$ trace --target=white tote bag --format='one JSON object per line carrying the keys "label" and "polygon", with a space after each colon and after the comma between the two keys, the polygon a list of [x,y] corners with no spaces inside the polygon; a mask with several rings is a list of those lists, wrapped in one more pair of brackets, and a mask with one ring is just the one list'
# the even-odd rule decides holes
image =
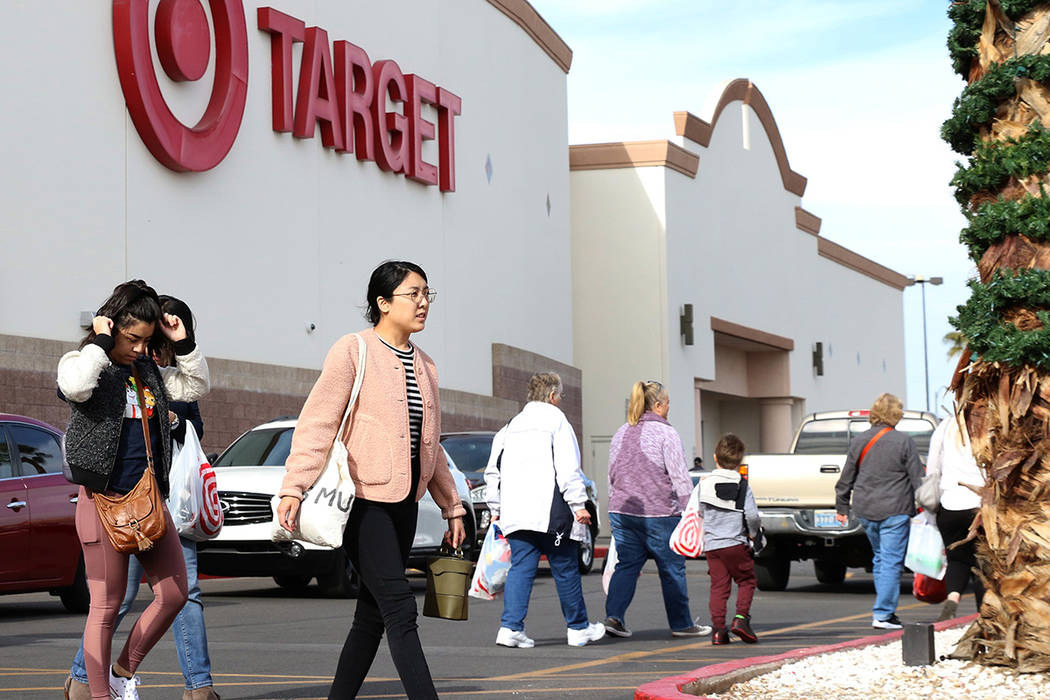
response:
{"label": "white tote bag", "polygon": [[298,528],[291,534],[278,523],[277,509],[281,496],[273,496],[271,505],[274,516],[270,538],[275,542],[297,540],[335,549],[342,546],[343,535],[355,494],[355,488],[349,472],[348,461],[348,452],[342,438],[345,433],[363,381],[366,357],[366,345],[360,335],[354,334],[358,342],[358,359],[353,387],[343,418],[332,444],[324,471],[303,497],[298,516]]}

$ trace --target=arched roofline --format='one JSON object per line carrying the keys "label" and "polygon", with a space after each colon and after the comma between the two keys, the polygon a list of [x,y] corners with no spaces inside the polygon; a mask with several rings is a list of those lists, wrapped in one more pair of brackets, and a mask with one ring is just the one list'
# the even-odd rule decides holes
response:
{"label": "arched roofline", "polygon": [[730,81],[725,86],[710,116],[708,122],[686,111],[679,111],[674,113],[676,133],[704,147],[708,147],[715,127],[724,109],[732,102],[740,101],[747,105],[756,113],[772,147],[785,190],[802,197],[807,184],[807,178],[791,169],[782,138],[771,109],[761,92],[749,79],[742,78]]}
{"label": "arched roofline", "polygon": [[532,6],[527,0],[487,0],[488,3],[497,9],[514,22],[567,74],[570,69],[573,53],[571,49],[557,33]]}

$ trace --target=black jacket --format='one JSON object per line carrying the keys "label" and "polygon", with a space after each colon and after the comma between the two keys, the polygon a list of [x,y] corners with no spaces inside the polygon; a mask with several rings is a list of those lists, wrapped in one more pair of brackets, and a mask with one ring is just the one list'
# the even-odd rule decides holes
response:
{"label": "black jacket", "polygon": [[197,402],[170,401],[169,406],[169,410],[176,414],[179,419],[179,423],[171,432],[171,438],[180,444],[185,443],[185,435],[187,422],[192,423],[195,429],[198,439],[203,439],[204,429],[201,414]]}
{"label": "black jacket", "polygon": [[[65,437],[65,454],[73,482],[97,491],[106,491],[117,459],[126,403],[126,373],[108,362],[105,354],[112,348],[113,340],[106,334],[95,339],[96,348],[86,347],[83,351],[65,354],[59,364],[59,381],[69,395],[84,399],[79,401],[70,398],[60,389],[58,393],[71,406],[71,418]],[[171,429],[167,416],[170,406],[169,394],[161,371],[150,358],[144,356],[135,361],[135,367],[144,384],[154,393],[160,434],[161,453],[154,455],[156,477],[163,496],[168,495],[168,476],[171,460]],[[194,400],[206,393],[209,385],[206,362],[191,340],[177,342],[175,348],[179,367],[174,376],[184,377],[174,385],[181,394],[179,399]]]}

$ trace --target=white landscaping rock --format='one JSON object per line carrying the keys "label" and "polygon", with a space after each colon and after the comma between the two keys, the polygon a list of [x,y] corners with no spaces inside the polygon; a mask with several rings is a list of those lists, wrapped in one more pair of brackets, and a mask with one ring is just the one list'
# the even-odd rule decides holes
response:
{"label": "white landscaping rock", "polygon": [[[1018,674],[1006,668],[983,666],[968,661],[944,660],[929,666],[903,666],[900,639],[892,643],[818,655],[787,664],[775,671],[733,686],[729,691],[708,696],[722,700],[868,700],[872,698],[899,698],[907,700],[955,700],[959,698],[998,700],[1002,698],[1050,698],[1050,677],[1046,674]],[[935,633],[935,649],[938,657],[950,653],[968,626],[963,626]]]}

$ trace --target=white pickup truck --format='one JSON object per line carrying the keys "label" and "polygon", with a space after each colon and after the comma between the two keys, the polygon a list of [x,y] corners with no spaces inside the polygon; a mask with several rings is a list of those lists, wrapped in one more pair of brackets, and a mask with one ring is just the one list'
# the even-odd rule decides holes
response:
{"label": "white pickup truck", "polygon": [[[851,439],[870,428],[867,410],[810,413],[802,422],[788,454],[759,454],[746,456],[747,473],[769,544],[754,563],[759,589],[766,591],[784,590],[788,584],[791,561],[813,560],[816,577],[822,583],[842,583],[848,567],[862,567],[871,571],[872,551],[859,521],[851,515],[846,527],[835,521],[835,485],[841,473]],[[933,413],[906,411],[896,428],[913,436],[923,462],[928,454],[930,439],[938,421]]]}

